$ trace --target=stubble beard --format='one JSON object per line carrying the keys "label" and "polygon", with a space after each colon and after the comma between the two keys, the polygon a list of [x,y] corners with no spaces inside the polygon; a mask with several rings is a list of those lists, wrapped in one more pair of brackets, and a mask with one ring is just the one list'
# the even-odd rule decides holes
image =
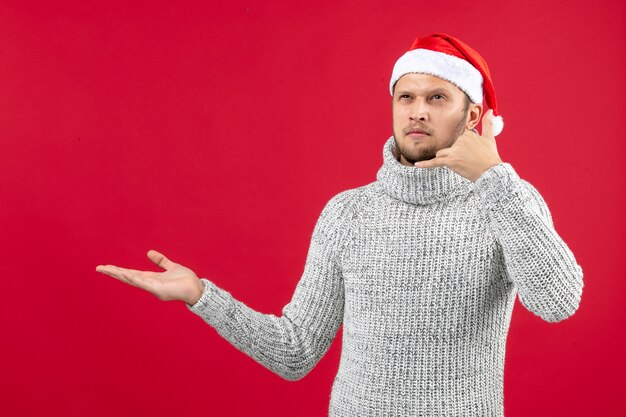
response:
{"label": "stubble beard", "polygon": [[[394,133],[394,137],[396,148],[401,156],[409,163],[412,165],[416,162],[420,161],[429,160],[435,158],[438,150],[435,144],[431,143],[425,147],[415,148],[412,146],[403,146],[398,141],[398,136]],[[450,143],[451,147],[458,137],[463,134],[465,130],[466,120],[468,109],[465,109],[462,117],[461,117],[449,139],[446,143]],[[418,123],[405,129],[401,134],[406,136],[408,130],[416,128],[429,132],[428,128],[420,123]]]}

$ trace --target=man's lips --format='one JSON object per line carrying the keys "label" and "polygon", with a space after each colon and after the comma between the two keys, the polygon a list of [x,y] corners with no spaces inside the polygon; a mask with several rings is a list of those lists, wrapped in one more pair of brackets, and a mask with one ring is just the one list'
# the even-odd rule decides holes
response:
{"label": "man's lips", "polygon": [[411,129],[406,132],[406,135],[411,136],[422,136],[429,135],[429,133],[423,130],[417,129]]}

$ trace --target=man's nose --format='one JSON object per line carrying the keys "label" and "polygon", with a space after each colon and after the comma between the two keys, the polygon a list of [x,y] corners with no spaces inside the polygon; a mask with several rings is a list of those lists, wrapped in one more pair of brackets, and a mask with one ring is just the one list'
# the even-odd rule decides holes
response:
{"label": "man's nose", "polygon": [[425,103],[424,103],[419,100],[417,100],[413,105],[409,116],[411,121],[426,121],[428,118],[428,114]]}

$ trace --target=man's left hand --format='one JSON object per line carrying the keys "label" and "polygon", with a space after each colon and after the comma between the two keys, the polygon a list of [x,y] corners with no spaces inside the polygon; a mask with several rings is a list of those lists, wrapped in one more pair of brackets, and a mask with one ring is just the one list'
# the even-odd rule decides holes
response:
{"label": "man's left hand", "polygon": [[456,141],[451,147],[442,149],[436,153],[436,157],[430,160],[416,162],[415,166],[421,168],[429,168],[446,166],[460,175],[474,182],[486,171],[502,162],[498,154],[495,138],[493,134],[492,120],[491,116],[493,112],[490,108],[485,114],[482,121],[482,136],[475,132],[467,129]]}

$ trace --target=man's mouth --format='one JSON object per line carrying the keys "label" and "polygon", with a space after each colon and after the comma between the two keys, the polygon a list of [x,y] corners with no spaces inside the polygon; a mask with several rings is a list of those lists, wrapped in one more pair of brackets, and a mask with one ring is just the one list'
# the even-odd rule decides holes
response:
{"label": "man's mouth", "polygon": [[425,130],[413,128],[412,129],[408,129],[405,134],[408,136],[416,136],[414,137],[429,135],[431,134]]}

